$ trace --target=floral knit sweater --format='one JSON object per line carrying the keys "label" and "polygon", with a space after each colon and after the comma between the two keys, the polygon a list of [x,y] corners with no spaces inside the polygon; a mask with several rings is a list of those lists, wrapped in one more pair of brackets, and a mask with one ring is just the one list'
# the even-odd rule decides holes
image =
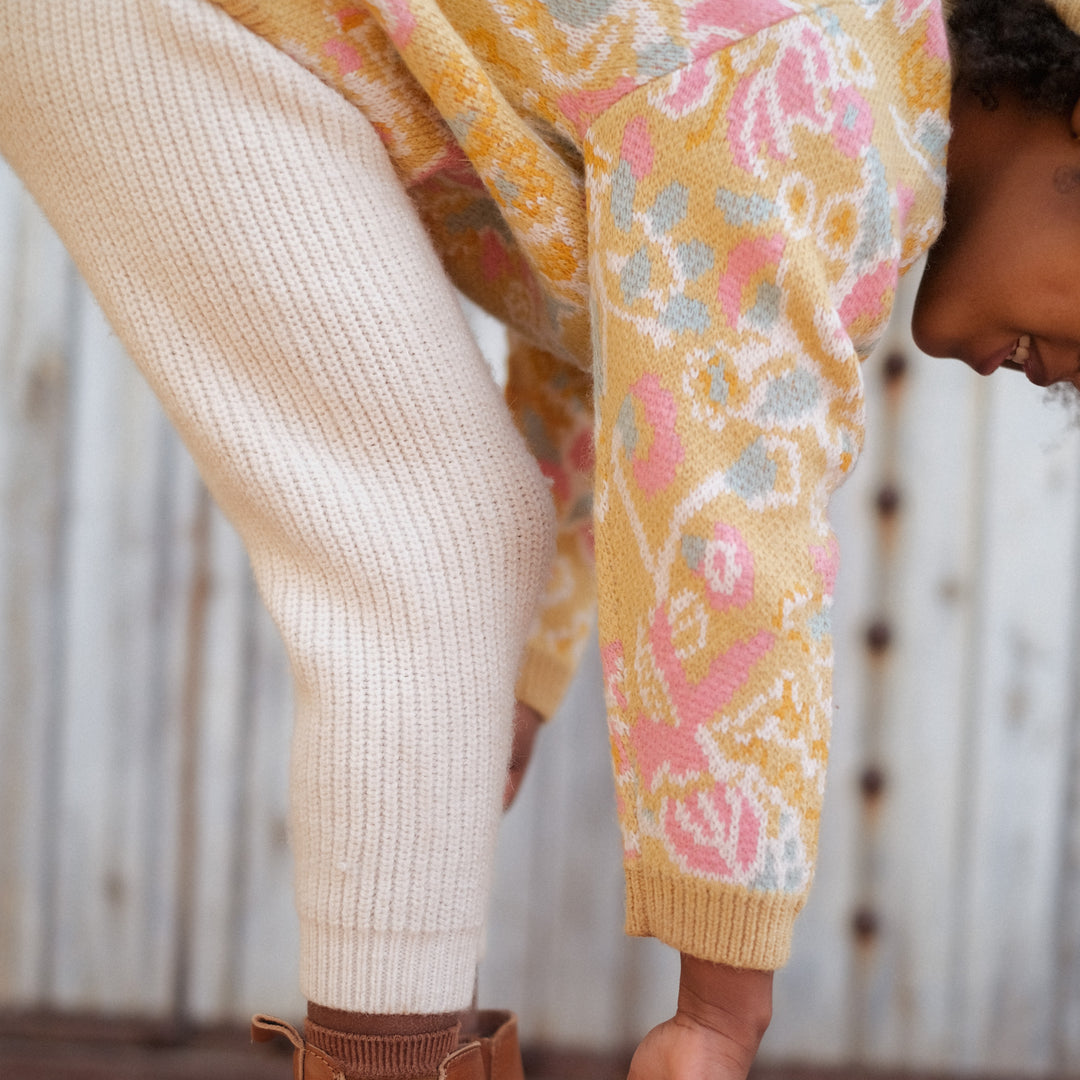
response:
{"label": "floral knit sweater", "polygon": [[518,695],[548,715],[558,703],[592,624],[594,528],[601,645],[627,881],[627,928],[713,961],[766,969],[783,963],[813,873],[831,710],[830,602],[839,554],[826,517],[828,497],[855,463],[862,440],[861,361],[886,324],[898,278],[931,243],[941,225],[949,84],[946,37],[937,0],[217,0],[236,19],[290,54],[361,109],[377,128],[456,285],[512,328],[508,400],[552,487],[560,518],[559,555],[520,677]]}

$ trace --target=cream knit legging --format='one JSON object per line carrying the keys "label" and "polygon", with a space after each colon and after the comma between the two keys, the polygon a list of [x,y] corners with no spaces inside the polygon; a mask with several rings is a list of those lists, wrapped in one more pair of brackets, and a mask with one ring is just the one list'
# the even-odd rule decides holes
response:
{"label": "cream knit legging", "polygon": [[511,730],[515,671],[551,551],[550,495],[505,411],[424,232],[369,122],[313,76],[203,0],[0,0],[0,148],[40,203],[191,450],[213,494],[243,535],[264,600],[282,632],[294,670],[297,706],[292,763],[291,818],[302,941],[302,991],[325,1006],[372,1012],[444,1011],[463,1007],[471,997]]}

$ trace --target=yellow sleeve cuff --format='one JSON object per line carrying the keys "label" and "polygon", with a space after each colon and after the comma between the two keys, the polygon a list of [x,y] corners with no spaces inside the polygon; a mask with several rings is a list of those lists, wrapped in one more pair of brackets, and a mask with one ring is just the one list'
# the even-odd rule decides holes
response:
{"label": "yellow sleeve cuff", "polygon": [[517,700],[535,709],[545,721],[550,719],[557,710],[574,676],[576,666],[541,650],[536,645],[528,645],[525,651],[523,663],[519,673],[515,691]]}
{"label": "yellow sleeve cuff", "polygon": [[789,959],[794,920],[805,899],[803,895],[751,891],[740,886],[685,877],[646,867],[639,859],[625,865],[627,892],[626,932],[633,936],[652,936],[681,951],[701,959],[741,968],[773,970],[782,966]]}

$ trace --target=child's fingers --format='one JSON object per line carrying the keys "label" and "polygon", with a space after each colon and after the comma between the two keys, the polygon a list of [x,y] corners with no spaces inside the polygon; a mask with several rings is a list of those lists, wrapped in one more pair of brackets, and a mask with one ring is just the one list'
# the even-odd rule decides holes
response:
{"label": "child's fingers", "polygon": [[508,809],[514,800],[523,778],[531,756],[537,732],[542,724],[542,719],[539,713],[529,706],[517,701],[515,708],[513,742],[504,792],[503,805],[504,811]]}
{"label": "child's fingers", "polygon": [[728,1039],[719,1033],[684,1021],[678,1015],[651,1030],[638,1046],[631,1063],[628,1080],[746,1080],[754,1055],[753,1051]]}

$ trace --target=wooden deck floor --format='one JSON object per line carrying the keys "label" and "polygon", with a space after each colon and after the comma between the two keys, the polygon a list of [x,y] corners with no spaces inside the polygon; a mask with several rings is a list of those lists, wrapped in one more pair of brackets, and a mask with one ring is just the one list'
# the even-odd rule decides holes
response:
{"label": "wooden deck floor", "polygon": [[[286,1044],[251,1047],[246,1029],[235,1026],[210,1029],[185,1029],[174,1025],[75,1016],[0,1012],[0,1080],[269,1080],[290,1080],[289,1051]],[[592,1055],[566,1050],[530,1047],[524,1051],[527,1080],[625,1080],[629,1055]],[[761,1067],[753,1072],[750,1080],[950,1080],[942,1075],[920,1074],[821,1069],[794,1067]]]}

